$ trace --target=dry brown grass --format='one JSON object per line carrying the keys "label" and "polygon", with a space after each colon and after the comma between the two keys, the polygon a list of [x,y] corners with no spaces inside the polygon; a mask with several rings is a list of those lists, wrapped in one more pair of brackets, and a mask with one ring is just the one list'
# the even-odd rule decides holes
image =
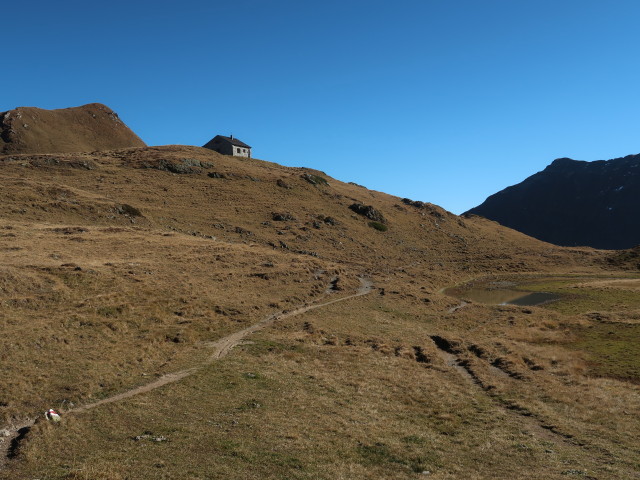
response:
{"label": "dry brown grass", "polygon": [[0,154],[11,154],[90,151],[130,147],[140,147],[146,144],[124,124],[113,111],[104,105],[95,103],[78,107],[52,110],[48,110],[32,107],[22,107],[6,112],[1,112],[3,117],[0,126]]}
{"label": "dry brown grass", "polygon": [[[480,219],[461,219],[434,206],[416,208],[390,196],[327,178],[328,185],[311,185],[301,174],[323,174],[252,160],[238,160],[193,147],[170,146],[62,156],[54,164],[47,155],[18,157],[0,164],[4,210],[0,223],[0,331],[0,417],[6,422],[39,414],[46,408],[86,404],[149,382],[163,374],[203,364],[210,354],[206,344],[252,324],[274,312],[321,299],[333,278],[339,276],[333,298],[354,292],[359,274],[373,277],[376,292],[277,322],[223,359],[175,383],[119,402],[64,416],[61,426],[37,422],[0,478],[413,478],[429,470],[429,478],[637,478],[638,469],[637,385],[610,377],[592,377],[592,356],[578,344],[582,330],[604,320],[632,325],[638,314],[627,298],[635,292],[635,281],[580,285],[572,291],[591,295],[615,287],[617,298],[594,316],[580,295],[568,296],[563,308],[467,305],[452,312],[459,301],[440,292],[442,288],[502,272],[520,280],[536,274],[604,275],[601,251],[553,247]],[[382,211],[390,228],[385,232],[373,230],[366,219],[348,209],[356,201]],[[192,173],[180,175],[170,172],[185,167]],[[448,354],[433,339],[447,342]]]}
{"label": "dry brown grass", "polygon": [[[68,417],[60,428],[39,423],[20,460],[20,471],[27,475],[41,475],[44,464],[51,478],[180,478],[412,478],[426,470],[432,478],[531,478],[532,471],[547,478],[564,478],[571,473],[598,478],[634,478],[634,424],[621,431],[630,437],[619,445],[607,439],[621,426],[606,416],[593,416],[593,408],[622,416],[621,406],[601,402],[625,391],[618,383],[548,384],[546,379],[515,380],[489,373],[496,388],[487,392],[444,364],[429,337],[438,327],[406,313],[389,310],[384,299],[368,297],[306,313],[303,317],[289,319],[258,335],[232,355],[178,384],[85,414]],[[422,345],[428,359],[419,363],[410,355],[398,354],[395,347]],[[134,439],[143,434],[169,439],[165,443]],[[566,396],[575,391],[590,392],[577,402]],[[564,437],[575,429],[581,434],[573,439]],[[559,435],[540,426],[553,424]],[[56,448],[55,459],[47,458],[45,453]]]}
{"label": "dry brown grass", "polygon": [[78,403],[95,394],[106,395],[157,374],[194,362],[205,354],[202,344],[253,322],[270,312],[301,303],[320,294],[326,287],[329,277],[316,271],[331,266],[311,258],[295,256],[284,258],[260,247],[236,246],[199,238],[133,229],[92,228],[70,234],[48,225],[16,225],[10,230],[15,236],[5,239],[20,248],[5,255],[0,287],[3,308],[0,323],[4,334],[0,342],[4,368],[0,373],[3,420],[52,405],[63,407],[66,402]]}

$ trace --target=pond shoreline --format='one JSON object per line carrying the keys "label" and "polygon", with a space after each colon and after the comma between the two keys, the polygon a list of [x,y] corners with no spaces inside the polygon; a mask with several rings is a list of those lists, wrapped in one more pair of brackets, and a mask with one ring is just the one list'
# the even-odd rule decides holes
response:
{"label": "pond shoreline", "polygon": [[546,292],[539,292],[523,289],[519,289],[519,284],[513,281],[502,280],[477,284],[472,283],[465,286],[451,287],[443,290],[444,294],[463,300],[470,300],[474,302],[490,305],[503,305],[534,306],[546,304],[561,299],[562,295],[556,293]]}

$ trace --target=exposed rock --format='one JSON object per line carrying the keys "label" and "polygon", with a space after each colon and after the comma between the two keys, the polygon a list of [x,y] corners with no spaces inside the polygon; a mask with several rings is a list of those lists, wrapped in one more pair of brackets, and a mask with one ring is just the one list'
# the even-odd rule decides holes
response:
{"label": "exposed rock", "polygon": [[356,213],[365,217],[371,220],[376,221],[382,223],[386,223],[386,220],[382,214],[372,206],[368,206],[360,203],[353,203],[349,208]]}
{"label": "exposed rock", "polygon": [[301,179],[302,178],[313,185],[322,185],[326,186],[329,185],[327,180],[325,178],[318,175],[310,174],[306,173],[301,175]]}
{"label": "exposed rock", "polygon": [[291,221],[295,220],[295,217],[289,213],[279,213],[275,212],[273,213],[272,214],[272,220],[275,221]]}
{"label": "exposed rock", "polygon": [[294,188],[292,187],[282,179],[278,179],[276,182],[277,186],[278,186],[285,189],[290,189]]}
{"label": "exposed rock", "polygon": [[122,215],[126,215],[135,217],[136,216],[143,216],[140,210],[135,207],[132,206],[127,204],[123,204],[117,207],[116,208],[117,212]]}
{"label": "exposed rock", "polygon": [[211,178],[226,179],[227,177],[224,173],[216,172],[210,172],[206,175]]}
{"label": "exposed rock", "polygon": [[610,264],[619,268],[626,268],[636,270],[640,270],[640,245],[635,247],[627,250],[623,250],[612,255],[606,258],[606,262]]}
{"label": "exposed rock", "polygon": [[133,437],[133,440],[137,441],[141,441],[145,440],[155,442],[165,442],[170,440],[166,437],[161,435],[154,435],[150,433],[144,433],[144,434]]}
{"label": "exposed rock", "polygon": [[[46,167],[51,166],[71,168],[87,170],[93,170],[99,167],[93,160],[79,157],[77,158],[58,158],[54,156],[36,156],[34,157],[30,157],[27,165],[34,167]],[[22,161],[21,157],[7,157],[1,160],[5,162],[12,161]]]}
{"label": "exposed rock", "polygon": [[184,158],[186,159],[174,160],[161,159],[155,164],[144,165],[150,168],[155,168],[159,170],[172,172],[173,173],[182,174],[201,173],[201,168],[210,168],[214,165],[209,162],[202,162],[196,159]]}
{"label": "exposed rock", "polygon": [[423,208],[425,205],[425,203],[420,201],[414,201],[410,199],[406,198],[403,198],[402,201],[404,204],[413,206],[417,208]]}

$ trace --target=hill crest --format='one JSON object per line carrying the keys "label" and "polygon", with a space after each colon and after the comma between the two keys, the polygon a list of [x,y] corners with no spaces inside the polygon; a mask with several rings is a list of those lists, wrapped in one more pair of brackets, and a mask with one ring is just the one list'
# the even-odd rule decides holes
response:
{"label": "hill crest", "polygon": [[52,110],[47,110],[35,107],[21,107],[0,113],[0,154],[24,154],[85,152],[133,147],[143,147],[147,145],[119,118],[118,114],[108,107],[99,103],[93,103],[82,106]]}

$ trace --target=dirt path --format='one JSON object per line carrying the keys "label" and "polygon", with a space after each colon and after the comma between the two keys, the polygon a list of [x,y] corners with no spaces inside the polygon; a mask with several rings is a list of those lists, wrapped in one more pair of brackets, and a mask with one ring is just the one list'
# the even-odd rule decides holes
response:
{"label": "dirt path", "polygon": [[298,315],[306,312],[367,294],[371,291],[372,283],[369,279],[360,278],[361,286],[355,294],[318,304],[308,305],[286,312],[275,313],[257,323],[214,342],[205,345],[214,351],[202,365],[164,375],[150,383],[93,403],[78,407],[65,411],[65,415],[88,410],[104,404],[113,403],[136,395],[154,390],[167,384],[176,382],[194,373],[204,367],[225,356],[248,336],[272,324],[276,321]]}
{"label": "dirt path", "polygon": [[[272,324],[276,321],[302,314],[308,311],[325,307],[332,304],[344,301],[368,294],[372,291],[373,284],[371,280],[367,278],[359,277],[361,285],[355,294],[316,304],[302,306],[294,310],[275,313],[252,325],[206,345],[214,350],[204,363],[199,366],[163,375],[152,382],[95,402],[70,409],[61,413],[67,415],[86,411],[102,405],[113,403],[144,393],[149,392],[168,384],[176,382],[193,374],[204,367],[229,354],[232,349],[243,341],[248,336]],[[18,424],[0,428],[0,470],[7,461],[12,459],[15,455],[22,439],[37,420],[33,418],[25,420]]]}
{"label": "dirt path", "polygon": [[448,310],[448,313],[453,313],[460,309],[464,308],[465,306],[469,305],[469,303],[465,301],[461,301],[461,303],[453,307]]}

